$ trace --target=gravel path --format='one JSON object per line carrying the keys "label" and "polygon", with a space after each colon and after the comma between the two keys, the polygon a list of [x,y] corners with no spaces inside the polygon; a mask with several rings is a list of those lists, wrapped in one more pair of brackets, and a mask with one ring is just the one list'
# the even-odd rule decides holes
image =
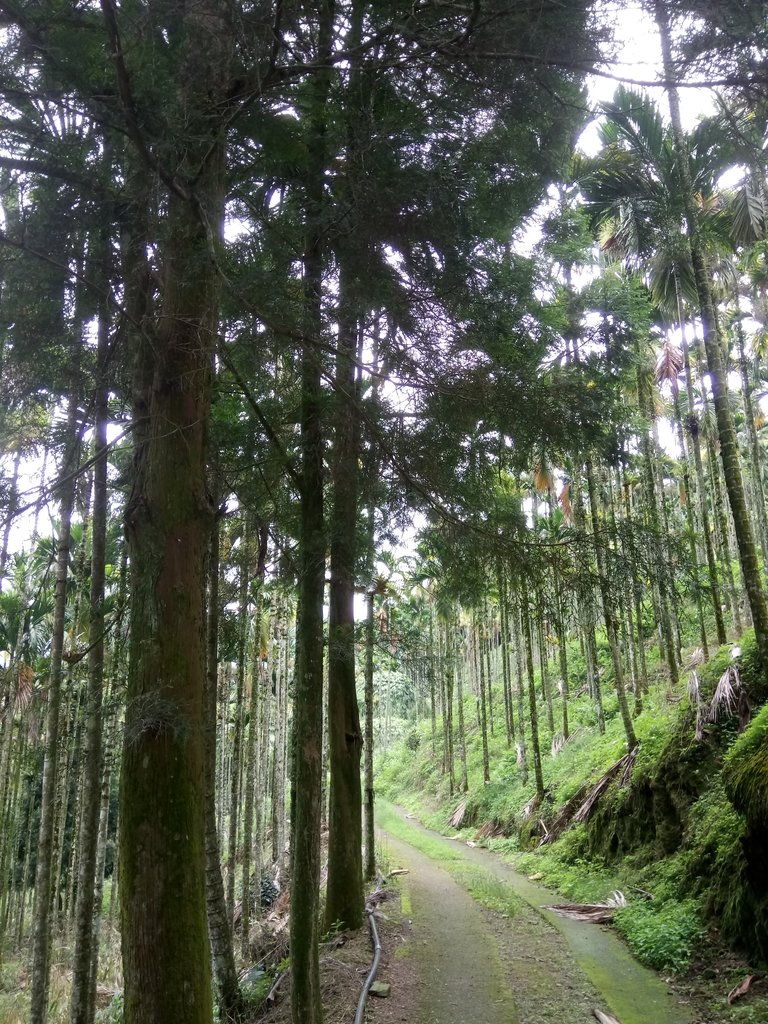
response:
{"label": "gravel path", "polygon": [[[405,951],[413,957],[419,984],[409,986],[411,1006],[396,1017],[417,1024],[566,1024],[594,1024],[593,1008],[613,1013],[622,1024],[687,1024],[693,1019],[689,1008],[678,1004],[659,977],[636,963],[613,932],[598,926],[565,920],[540,909],[542,903],[557,902],[555,895],[530,882],[486,849],[470,848],[429,832],[430,839],[442,841],[455,858],[457,850],[466,862],[503,881],[520,897],[517,910],[511,918],[481,908],[438,862],[408,844],[384,833],[392,864],[409,869],[402,878],[404,910],[412,920],[412,932]],[[415,830],[428,832],[415,822],[408,823]]]}

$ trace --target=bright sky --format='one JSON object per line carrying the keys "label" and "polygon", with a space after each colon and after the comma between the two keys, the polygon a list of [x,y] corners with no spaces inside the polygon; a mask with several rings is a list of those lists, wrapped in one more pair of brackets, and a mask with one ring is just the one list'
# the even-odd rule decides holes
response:
{"label": "bright sky", "polygon": [[[663,77],[661,50],[658,34],[653,19],[641,6],[616,6],[610,3],[605,5],[605,13],[613,24],[616,58],[609,71],[616,77],[592,76],[587,80],[590,100],[593,106],[611,99],[621,79],[652,82]],[[680,89],[681,110],[684,130],[690,130],[701,115],[711,112],[714,108],[711,90],[702,87]],[[594,155],[599,148],[596,122],[592,122],[586,129],[579,140],[579,146],[588,155]],[[664,116],[668,117],[667,99],[663,87],[653,87],[646,89],[657,102]]]}

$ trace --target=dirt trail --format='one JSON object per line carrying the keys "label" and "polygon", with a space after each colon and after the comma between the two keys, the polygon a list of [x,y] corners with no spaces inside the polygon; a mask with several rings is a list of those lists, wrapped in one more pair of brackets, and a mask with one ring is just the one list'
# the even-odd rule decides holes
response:
{"label": "dirt trail", "polygon": [[464,1024],[468,1019],[488,1024],[595,1024],[592,1007],[613,1013],[622,1024],[687,1024],[693,1019],[690,1010],[677,1002],[658,976],[636,964],[614,933],[594,925],[565,920],[540,909],[542,904],[557,901],[555,895],[527,880],[487,850],[462,846],[409,821],[409,825],[444,843],[447,850],[508,884],[520,898],[519,910],[510,919],[482,909],[440,866],[439,862],[385,833],[392,859],[410,870],[403,878],[404,900],[413,922],[411,945],[419,977],[420,1003],[418,1016],[407,1015],[412,1024]]}

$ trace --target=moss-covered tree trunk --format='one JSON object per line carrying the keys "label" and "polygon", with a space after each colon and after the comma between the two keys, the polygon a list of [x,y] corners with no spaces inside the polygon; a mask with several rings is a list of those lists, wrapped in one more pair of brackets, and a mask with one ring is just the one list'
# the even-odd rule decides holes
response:
{"label": "moss-covered tree trunk", "polygon": [[120,887],[126,1024],[210,1024],[212,1017],[211,974],[206,912],[204,780],[205,772],[205,663],[204,567],[214,513],[206,477],[212,355],[217,331],[218,285],[215,251],[223,215],[224,153],[222,110],[228,86],[232,34],[228,8],[210,0],[200,0],[176,13],[173,26],[179,57],[175,95],[169,98],[175,132],[170,148],[174,164],[158,246],[162,270],[160,316],[137,336],[136,415],[142,420],[137,433],[132,489],[126,509],[126,531],[132,561],[130,647],[120,812]]}

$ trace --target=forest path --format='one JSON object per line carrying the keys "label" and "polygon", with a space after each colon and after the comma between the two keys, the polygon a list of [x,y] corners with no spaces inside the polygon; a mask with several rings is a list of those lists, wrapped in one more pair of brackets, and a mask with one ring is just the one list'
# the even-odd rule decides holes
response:
{"label": "forest path", "polygon": [[[614,1014],[622,1024],[689,1024],[694,1014],[679,1003],[657,975],[638,964],[613,932],[599,926],[564,919],[542,909],[542,904],[558,902],[557,896],[519,874],[492,852],[451,841],[406,818],[402,811],[382,805],[383,838],[392,868],[403,867],[410,872],[402,877],[405,912],[413,921],[410,947],[419,977],[420,1005],[403,1018],[418,1024],[463,1024],[468,1019],[490,1024],[594,1024],[593,1007]],[[464,891],[468,887],[486,903],[498,903],[500,881],[508,910],[510,889],[517,898],[508,914],[483,909]]]}

